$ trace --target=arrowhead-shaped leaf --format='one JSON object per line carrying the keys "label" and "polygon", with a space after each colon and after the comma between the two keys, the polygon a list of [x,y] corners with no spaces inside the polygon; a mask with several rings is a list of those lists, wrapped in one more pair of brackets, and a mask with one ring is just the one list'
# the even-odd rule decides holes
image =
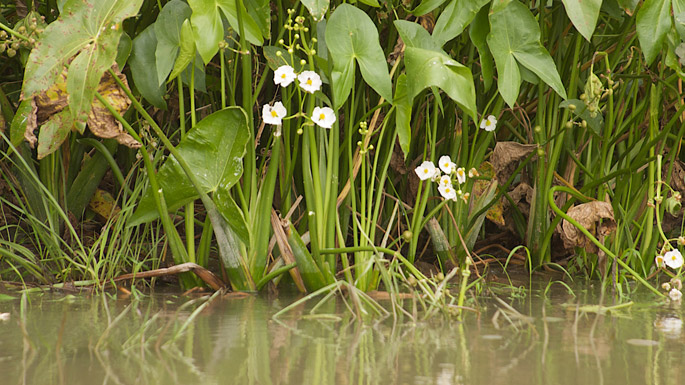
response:
{"label": "arrowhead-shaped leaf", "polygon": [[672,23],[670,14],[671,8],[671,0],[645,0],[636,17],[636,29],[641,47],[648,65],[652,63],[661,50],[666,35],[671,28]]}
{"label": "arrowhead-shaped leaf", "polygon": [[442,12],[436,22],[432,35],[436,44],[442,47],[445,43],[453,39],[462,33],[467,26],[472,22],[476,15],[483,6],[489,3],[489,0],[452,0]]}
{"label": "arrowhead-shaped leaf", "polygon": [[[245,153],[249,134],[246,115],[240,108],[234,107],[215,112],[198,123],[177,146],[178,151],[191,168],[203,191],[209,193],[225,194],[239,179],[242,174],[242,160]],[[199,195],[174,157],[170,156],[159,169],[158,176],[167,206],[171,212],[188,203],[196,199]],[[129,226],[147,222],[159,217],[151,193],[148,189],[129,222]],[[229,222],[230,227],[241,237],[245,236],[245,223]],[[222,213],[232,212],[227,198],[217,204]],[[240,239],[246,243],[247,239]]]}
{"label": "arrowhead-shaped leaf", "polygon": [[302,4],[308,9],[312,17],[316,21],[321,20],[324,15],[328,9],[330,0],[301,0]]}
{"label": "arrowhead-shaped leaf", "polygon": [[602,3],[602,0],[562,0],[566,10],[567,15],[581,35],[590,41],[596,25]]}
{"label": "arrowhead-shaped leaf", "polygon": [[[188,4],[192,10],[191,21],[195,39],[196,46],[204,62],[207,63],[213,58],[218,51],[218,44],[224,37],[224,28],[222,20],[222,14],[228,21],[231,26],[235,31],[239,31],[238,17],[236,2],[235,0],[188,0]],[[262,32],[257,24],[243,6],[241,13],[241,17],[246,38],[251,44],[258,45],[262,45],[263,41]]]}
{"label": "arrowhead-shaped leaf", "polygon": [[[353,76],[354,62],[358,63],[363,79],[370,86],[381,96],[388,101],[392,101],[392,87],[385,56],[379,42],[378,32],[374,24],[367,14],[354,6],[347,4],[343,4],[338,7],[330,17],[326,27],[326,44],[332,56],[335,71],[343,73],[351,67],[353,72],[344,77]],[[350,82],[333,82],[334,93],[340,97],[335,99],[336,108],[341,106],[347,98],[352,86]]]}
{"label": "arrowhead-shaped leaf", "polygon": [[520,85],[521,74],[518,65],[523,66],[534,73],[562,97],[566,99],[566,93],[555,64],[548,52],[541,44],[539,27],[534,17],[526,6],[518,1],[512,1],[505,4],[497,4],[490,15],[490,22],[491,30],[487,38],[487,42],[495,61],[498,72],[498,87],[507,105],[513,106],[518,96]]}
{"label": "arrowhead-shaped leaf", "polygon": [[406,46],[404,59],[407,78],[407,94],[408,100],[413,101],[414,97],[422,90],[429,87],[439,87],[465,111],[470,115],[475,117],[476,106],[475,101],[475,90],[472,75],[470,69],[448,56],[433,40],[426,30],[419,24],[406,21],[395,21],[395,25]]}
{"label": "arrowhead-shaped leaf", "polygon": [[157,79],[159,85],[163,84],[174,66],[179,50],[181,39],[181,29],[185,20],[189,18],[192,12],[189,6],[180,0],[173,0],[164,6],[158,17],[154,27],[157,43],[155,54],[156,61]]}
{"label": "arrowhead-shaped leaf", "polygon": [[132,49],[131,55],[129,59],[133,81],[137,89],[145,99],[156,107],[162,109],[166,109],[166,103],[163,97],[166,91],[165,87],[159,85],[156,67],[156,60],[155,56],[157,41],[153,25],[149,26],[134,39]]}
{"label": "arrowhead-shaped leaf", "polygon": [[104,72],[114,64],[120,37],[123,31],[120,24],[124,19],[136,15],[143,0],[115,0],[107,1],[85,0],[70,0],[65,3],[59,19],[47,26],[36,46],[32,51],[26,67],[22,92],[24,99],[28,99],[48,89],[58,77],[69,60],[78,54],[71,64],[75,69],[69,71],[67,86],[70,95],[71,113],[79,122],[84,123],[90,111],[95,91]]}

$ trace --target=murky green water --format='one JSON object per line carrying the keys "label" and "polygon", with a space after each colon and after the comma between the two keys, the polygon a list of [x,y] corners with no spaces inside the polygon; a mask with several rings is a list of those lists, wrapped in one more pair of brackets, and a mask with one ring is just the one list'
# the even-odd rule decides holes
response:
{"label": "murky green water", "polygon": [[[502,303],[490,296],[478,298],[480,314],[468,313],[463,323],[438,317],[428,321],[412,321],[406,314],[401,320],[390,317],[372,322],[354,322],[340,299],[320,309],[337,317],[309,317],[309,305],[300,307],[274,321],[272,315],[292,300],[269,300],[264,297],[193,299],[157,294],[139,301],[111,297],[47,295],[31,296],[22,315],[20,299],[0,301],[0,313],[10,313],[10,320],[0,321],[0,384],[387,384],[685,384],[685,336],[682,330],[683,308],[679,303],[651,303],[634,296],[635,304],[599,315],[596,308],[583,306],[599,302],[593,291],[578,290],[576,298],[560,290],[543,299],[539,293],[509,293],[501,290],[496,292]],[[614,300],[605,297],[607,307]]]}

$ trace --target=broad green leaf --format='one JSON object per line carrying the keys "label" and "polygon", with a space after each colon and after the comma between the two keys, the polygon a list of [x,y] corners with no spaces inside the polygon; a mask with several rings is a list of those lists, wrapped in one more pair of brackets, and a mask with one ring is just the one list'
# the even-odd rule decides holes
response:
{"label": "broad green leaf", "polygon": [[242,211],[238,206],[228,190],[220,186],[213,196],[212,198],[216,205],[218,210],[236,234],[242,243],[246,245],[250,244],[250,234],[247,223]]}
{"label": "broad green leaf", "polygon": [[115,61],[120,33],[109,28],[106,28],[98,39],[97,43],[90,44],[83,48],[76,58],[72,61],[68,70],[67,81],[67,92],[69,96],[69,105],[72,116],[76,122],[81,123],[81,127],[87,121],[95,95],[96,90],[105,71],[112,67]]}
{"label": "broad green leaf", "polygon": [[120,69],[123,69],[126,64],[131,53],[132,47],[132,39],[128,34],[124,32],[120,37],[119,44],[117,50],[117,55],[115,61]]}
{"label": "broad green leaf", "polygon": [[[213,58],[218,51],[218,43],[224,39],[224,29],[222,21],[222,15],[227,19],[231,27],[238,33],[239,29],[237,8],[235,0],[188,0],[188,4],[192,10],[191,23],[193,29],[194,37],[197,49],[206,64]],[[258,45],[262,45],[263,41],[262,32],[257,24],[243,6],[241,13],[241,17],[246,38],[251,44]]]}
{"label": "broad green leaf", "polygon": [[685,40],[685,0],[672,0],[672,4],[675,28],[681,40]]}
{"label": "broad green leaf", "polygon": [[540,41],[540,32],[537,22],[527,6],[517,1],[512,1],[504,6],[497,4],[496,10],[490,14],[490,22],[491,30],[487,37],[487,42],[495,61],[498,72],[498,87],[505,101],[510,107],[515,104],[519,92],[521,76],[518,66],[522,65],[535,74],[561,96],[565,99],[566,93],[553,60]]}
{"label": "broad green leaf", "polygon": [[[437,45],[442,46],[447,42],[460,35],[476,16],[480,9],[485,5],[489,3],[489,0],[452,0],[442,12],[436,22],[432,35],[433,39]],[[489,28],[486,18],[486,25],[481,27]]]}
{"label": "broad green leaf", "polygon": [[410,101],[422,90],[429,87],[437,87],[441,89],[465,111],[471,116],[476,117],[475,92],[472,74],[469,69],[450,57],[435,44],[426,30],[417,23],[399,20],[394,23],[406,46],[404,60],[407,77],[407,96]]}
{"label": "broad green leaf", "polygon": [[405,158],[409,152],[411,143],[411,124],[412,102],[408,97],[407,92],[407,78],[406,74],[401,74],[397,79],[394,99],[396,128],[399,142]]}
{"label": "broad green leaf", "polygon": [[672,23],[670,14],[671,10],[671,0],[645,0],[636,17],[636,30],[641,47],[648,65],[652,63],[656,57],[661,51],[667,32],[671,29]]}
{"label": "broad green leaf", "polygon": [[[240,108],[232,107],[211,114],[198,123],[177,146],[178,151],[191,168],[204,193],[215,193],[222,189],[228,190],[237,183],[242,173],[242,159],[245,153],[249,134],[246,115]],[[158,172],[158,177],[168,209],[174,211],[199,197],[198,193],[190,182],[174,157],[170,156],[160,168]],[[129,222],[129,226],[135,225],[153,220],[159,217],[151,193],[148,189]],[[236,233],[240,233],[240,224],[228,222]]]}
{"label": "broad green leaf", "polygon": [[[355,65],[354,61],[350,61],[341,71],[337,70],[333,70],[331,74],[333,87],[333,99],[336,101],[345,101],[348,97],[353,85],[355,81]],[[342,104],[339,104],[335,107],[338,107]]]}
{"label": "broad green leaf", "polygon": [[409,12],[415,16],[421,16],[426,14],[430,12],[436,8],[442,5],[446,0],[424,0],[413,10]]}
{"label": "broad green leaf", "polygon": [[191,24],[189,20],[185,20],[182,25],[180,35],[180,49],[172,70],[169,79],[175,79],[179,74],[183,72],[192,61],[196,54],[195,41]]}
{"label": "broad green leaf", "polygon": [[37,158],[41,159],[57,150],[68,136],[74,126],[74,121],[68,107],[60,112],[50,117],[48,121],[41,126],[38,137]]}
{"label": "broad green leaf", "polygon": [[328,9],[330,0],[301,0],[302,4],[308,9],[312,17],[316,21],[321,20],[327,11]]}
{"label": "broad green leaf", "polygon": [[165,5],[160,13],[154,25],[155,34],[157,38],[157,44],[155,54],[156,61],[157,79],[159,85],[163,84],[172,70],[178,54],[181,40],[181,29],[184,22],[190,17],[191,13],[190,7],[181,0],[173,0]]}
{"label": "broad green leaf", "polygon": [[617,0],[617,1],[619,5],[624,11],[630,15],[633,15],[633,13],[639,2],[639,0]]}
{"label": "broad green leaf", "polygon": [[[392,101],[392,87],[385,56],[379,42],[378,32],[374,24],[367,14],[359,9],[348,4],[342,4],[335,10],[328,21],[326,28],[326,43],[332,57],[335,71],[343,73],[350,65],[354,66],[355,61],[359,66],[363,79],[370,86],[381,96],[388,101]],[[332,84],[335,95],[344,95],[345,99],[334,99],[336,108],[342,105],[350,91],[349,89],[340,89],[348,86],[348,84]]]}
{"label": "broad green leaf", "polygon": [[24,140],[24,134],[26,131],[26,127],[29,116],[32,110],[32,105],[31,100],[26,100],[22,101],[19,106],[10,125],[10,141],[14,147],[18,147]]}
{"label": "broad green leaf", "polygon": [[380,7],[380,5],[377,0],[360,0],[360,2],[366,5],[368,5],[374,7]]}
{"label": "broad green leaf", "polygon": [[590,41],[596,25],[600,9],[602,5],[602,0],[562,0],[569,18],[573,24],[583,37]]}
{"label": "broad green leaf", "polygon": [[489,48],[487,45],[487,36],[490,31],[490,27],[488,17],[489,7],[483,7],[475,17],[469,28],[469,35],[471,40],[478,51],[480,59],[481,71],[481,75],[484,87],[484,91],[488,91],[491,87],[494,76],[494,60]]}
{"label": "broad green leaf", "polygon": [[[124,19],[136,15],[141,5],[144,0],[114,0],[108,1],[86,0],[71,0],[66,2],[59,18],[54,22],[47,26],[36,46],[32,51],[26,67],[22,92],[23,98],[27,99],[48,89],[61,73],[68,60],[75,56],[86,46],[92,46],[91,50],[98,52],[102,50],[115,52],[122,32],[121,23]],[[114,64],[114,55],[105,54],[110,63],[104,63],[105,58],[101,58],[99,68],[106,67],[105,70]],[[91,75],[85,77],[89,80],[96,79],[86,87],[93,90],[101,78],[102,72],[99,76]],[[79,108],[73,113],[79,117],[83,111]]]}
{"label": "broad green leaf", "polygon": [[244,3],[247,8],[248,13],[252,18],[261,31],[263,37],[268,39],[270,37],[271,25],[271,15],[270,0],[244,0]]}
{"label": "broad green leaf", "polygon": [[160,86],[157,81],[156,61],[155,56],[157,41],[154,31],[154,24],[149,26],[134,39],[132,51],[129,60],[133,81],[137,89],[146,100],[156,107],[162,109],[166,109],[166,103],[163,97],[166,90],[164,86]]}

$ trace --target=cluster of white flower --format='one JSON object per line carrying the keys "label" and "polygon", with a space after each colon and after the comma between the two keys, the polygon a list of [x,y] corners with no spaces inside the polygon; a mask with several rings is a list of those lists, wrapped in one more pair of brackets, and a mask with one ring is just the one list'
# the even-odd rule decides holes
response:
{"label": "cluster of white flower", "polygon": [[[444,155],[439,159],[437,168],[431,161],[424,161],[420,166],[415,169],[416,173],[421,180],[429,180],[438,182],[438,190],[443,198],[456,201],[460,197],[467,203],[470,193],[462,193],[461,185],[465,183],[467,178],[465,170],[462,166],[458,168],[448,155]],[[474,168],[469,171],[469,177],[473,177],[478,174]],[[455,177],[459,188],[455,189],[453,184]]]}
{"label": "cluster of white flower", "polygon": [[662,284],[662,289],[668,292],[669,298],[674,301],[679,301],[682,297],[682,282],[679,278],[674,278],[669,281],[671,282],[666,282]]}
{"label": "cluster of white flower", "polygon": [[[322,81],[320,77],[316,72],[307,70],[297,74],[291,66],[287,65],[282,65],[274,71],[274,83],[282,87],[287,87],[297,79],[300,87],[306,92],[312,94],[321,89]],[[287,111],[281,102],[275,102],[273,105],[265,104],[262,110],[262,118],[266,124],[277,125],[282,125],[282,120],[287,115]],[[315,107],[310,118],[316,124],[324,128],[331,128],[336,119],[334,111],[329,107]]]}

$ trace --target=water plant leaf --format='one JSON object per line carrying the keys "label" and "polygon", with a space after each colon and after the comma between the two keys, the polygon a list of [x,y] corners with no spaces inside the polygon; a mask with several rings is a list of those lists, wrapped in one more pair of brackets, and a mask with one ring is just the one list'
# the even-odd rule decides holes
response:
{"label": "water plant leaf", "polygon": [[94,98],[94,94],[103,73],[114,64],[119,40],[122,33],[121,23],[124,19],[136,15],[143,1],[139,0],[114,0],[105,2],[93,0],[71,0],[65,3],[63,11],[58,19],[46,27],[36,46],[32,51],[26,67],[22,95],[23,99],[28,99],[50,88],[69,61],[73,58],[67,80],[67,89],[70,94],[70,109],[73,117],[80,122],[85,123]]}
{"label": "water plant leaf", "polygon": [[66,139],[74,126],[74,122],[69,108],[64,108],[63,110],[51,116],[48,121],[41,126],[37,142],[37,158],[42,159],[46,156],[56,151]]}
{"label": "water plant leaf", "polygon": [[124,68],[127,62],[131,52],[132,48],[132,40],[130,36],[125,32],[120,36],[119,43],[117,50],[117,55],[115,61],[119,68]]}
{"label": "water plant leaf", "polygon": [[[236,32],[239,30],[237,5],[235,0],[189,0],[188,3],[192,10],[191,21],[196,47],[206,65],[215,55],[218,51],[219,47],[219,42],[224,39],[224,28],[222,20],[222,16],[226,18],[229,24]],[[241,17],[245,34],[245,38],[252,44],[260,46],[263,44],[262,32],[259,27],[244,7],[241,10]]]}
{"label": "water plant leaf", "polygon": [[[438,18],[432,33],[433,40],[440,46],[460,35],[464,30],[474,19],[481,8],[490,2],[489,0],[452,0],[442,12]],[[484,27],[490,29],[486,19]]]}
{"label": "water plant leaf", "polygon": [[10,140],[13,146],[16,147],[20,145],[24,141],[25,137],[26,128],[29,117],[33,108],[32,104],[32,100],[23,100],[17,109],[10,125]]}
{"label": "water plant leaf", "polygon": [[[231,107],[213,113],[196,124],[176,148],[192,170],[202,190],[207,193],[215,193],[220,196],[238,182],[243,170],[242,161],[249,136],[246,114],[239,107]],[[170,156],[159,169],[158,173],[161,187],[168,209],[174,211],[186,204],[197,199],[199,195],[174,157]],[[148,189],[141,200],[139,205],[129,221],[129,226],[151,221],[159,216],[150,190]],[[228,222],[229,226],[239,235],[245,236],[242,223]],[[230,201],[219,199],[218,205],[220,212],[230,212]]]}
{"label": "water plant leaf", "polygon": [[330,0],[301,0],[302,4],[308,9],[312,17],[316,22],[322,19],[324,15],[327,11],[329,6]]}
{"label": "water plant leaf", "polygon": [[163,84],[173,68],[180,48],[181,36],[181,29],[184,21],[188,19],[192,12],[189,6],[180,0],[172,0],[163,7],[154,25],[154,29],[157,40],[157,44],[155,52],[156,63],[157,79],[159,85]]}
{"label": "water plant leaf", "polygon": [[[607,235],[615,230],[617,225],[615,221],[613,208],[609,202],[599,201],[593,201],[572,207],[568,210],[567,215],[576,221],[593,235],[601,237]],[[561,229],[561,238],[566,248],[580,247],[591,253],[595,253],[599,251],[598,247],[592,242],[576,227],[565,219],[563,219]]]}
{"label": "water plant leaf", "polygon": [[490,31],[490,27],[488,17],[489,7],[483,7],[477,14],[470,25],[469,30],[469,35],[472,42],[477,49],[479,55],[481,67],[481,76],[483,83],[484,91],[488,91],[492,85],[494,77],[494,59],[487,44],[487,36]]}
{"label": "water plant leaf", "polygon": [[508,105],[513,107],[518,97],[521,79],[519,64],[533,72],[556,92],[566,100],[567,96],[554,62],[548,52],[542,45],[540,41],[540,31],[536,20],[526,5],[516,1],[511,1],[505,5],[499,4],[491,10],[490,19],[491,30],[487,37],[487,42],[495,60],[498,73],[498,85],[500,93]]}
{"label": "water plant leaf", "polygon": [[666,35],[671,28],[672,24],[670,13],[671,11],[671,0],[645,0],[636,17],[636,30],[641,47],[646,61],[648,65],[652,63],[661,50]]}
{"label": "water plant leaf", "polygon": [[405,160],[409,152],[411,141],[411,121],[412,101],[408,98],[407,91],[407,78],[406,74],[401,74],[398,78],[396,82],[395,96],[394,100],[397,135]]}
{"label": "water plant leaf", "polygon": [[179,39],[179,52],[177,56],[172,70],[169,79],[174,79],[186,69],[196,55],[196,47],[192,27],[190,22],[187,18],[182,24]]}
{"label": "water plant leaf", "polygon": [[134,84],[143,97],[154,106],[161,109],[166,109],[166,103],[164,99],[166,88],[158,83],[158,79],[155,54],[156,50],[157,42],[153,24],[149,26],[134,39],[131,55],[129,61]]}
{"label": "water plant leaf", "polygon": [[422,90],[429,87],[439,87],[465,111],[474,118],[476,109],[475,100],[475,90],[472,75],[470,69],[448,56],[432,39],[426,30],[420,24],[399,20],[394,23],[400,35],[406,46],[404,59],[407,77],[407,94],[410,101]]}
{"label": "water plant leaf", "polygon": [[568,16],[571,21],[576,28],[586,40],[590,41],[596,25],[600,9],[602,5],[602,0],[562,0]]}
{"label": "water plant leaf", "polygon": [[[355,61],[359,66],[360,71],[365,82],[386,100],[392,101],[392,86],[385,57],[379,42],[378,32],[373,22],[365,12],[349,4],[342,4],[334,11],[326,25],[326,44],[332,56],[335,72],[343,73],[351,68],[353,74]],[[333,82],[332,87],[336,96],[334,100],[336,108],[343,104],[351,91],[351,84]],[[349,78],[349,73],[345,78]]]}
{"label": "water plant leaf", "polygon": [[409,12],[415,16],[422,16],[432,11],[443,4],[447,0],[424,0],[414,9]]}
{"label": "water plant leaf", "polygon": [[247,245],[250,241],[250,232],[245,218],[243,213],[231,195],[230,190],[221,185],[214,194],[212,198],[216,204],[218,210],[242,242]]}

